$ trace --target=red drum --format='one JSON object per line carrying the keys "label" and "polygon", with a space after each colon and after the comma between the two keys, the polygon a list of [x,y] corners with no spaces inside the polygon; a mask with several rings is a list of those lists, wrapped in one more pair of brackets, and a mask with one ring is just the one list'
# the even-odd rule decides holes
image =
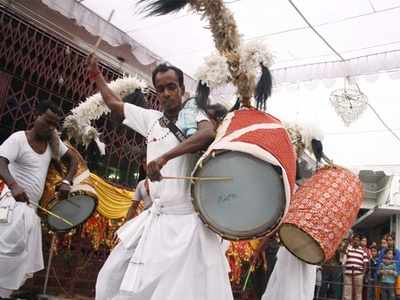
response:
{"label": "red drum", "polygon": [[279,231],[281,241],[290,252],[300,259],[311,264],[319,264],[332,258],[341,242],[343,237],[348,233],[356,218],[362,202],[363,196],[363,190],[362,185],[358,177],[348,170],[335,166],[328,166],[320,169],[297,190],[294,195],[290,204],[289,210]]}
{"label": "red drum", "polygon": [[199,161],[193,172],[193,176],[205,177],[222,176],[229,176],[232,180],[216,181],[199,180],[192,183],[192,197],[194,206],[200,217],[208,227],[225,238],[231,240],[252,239],[273,233],[280,225],[284,216],[288,209],[291,193],[295,184],[296,156],[288,135],[279,120],[263,112],[252,109],[243,109],[229,114],[218,129],[216,139]]}

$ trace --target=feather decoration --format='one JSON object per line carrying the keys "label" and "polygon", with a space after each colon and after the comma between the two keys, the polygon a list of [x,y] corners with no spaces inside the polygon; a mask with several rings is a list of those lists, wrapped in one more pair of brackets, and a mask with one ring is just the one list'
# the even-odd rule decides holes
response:
{"label": "feather decoration", "polygon": [[188,0],[140,0],[139,3],[141,4],[145,4],[145,7],[143,11],[147,13],[147,16],[159,16],[168,14],[173,12],[177,12],[182,9],[188,4],[191,2]]}
{"label": "feather decoration", "polygon": [[272,90],[272,76],[270,71],[268,67],[264,66],[264,64],[260,63],[261,67],[262,73],[258,82],[256,86],[255,93],[255,99],[257,104],[257,108],[260,109],[265,110],[266,108],[266,100],[270,97]]}
{"label": "feather decoration", "polygon": [[323,146],[321,141],[316,139],[312,139],[311,142],[311,144],[312,150],[318,163],[320,163],[323,156]]}
{"label": "feather decoration", "polygon": [[196,102],[198,107],[204,110],[206,110],[209,103],[210,89],[208,86],[208,85],[201,81],[199,81],[198,84],[196,92]]}

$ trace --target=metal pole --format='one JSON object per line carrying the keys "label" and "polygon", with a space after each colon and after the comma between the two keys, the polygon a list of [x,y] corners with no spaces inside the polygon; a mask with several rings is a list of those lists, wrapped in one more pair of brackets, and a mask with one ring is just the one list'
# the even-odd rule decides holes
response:
{"label": "metal pole", "polygon": [[49,255],[48,264],[46,272],[45,281],[43,289],[43,295],[46,295],[48,281],[50,272],[51,264],[53,256],[54,250],[53,250],[55,245],[56,239],[56,235],[54,232],[52,238],[51,243]]}

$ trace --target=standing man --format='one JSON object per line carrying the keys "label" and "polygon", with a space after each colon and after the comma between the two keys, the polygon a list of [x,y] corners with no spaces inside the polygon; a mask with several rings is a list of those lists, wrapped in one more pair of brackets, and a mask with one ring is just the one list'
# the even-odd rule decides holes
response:
{"label": "standing man", "polygon": [[345,269],[344,276],[344,285],[343,300],[362,300],[362,296],[363,280],[365,273],[367,269],[367,265],[369,261],[368,256],[361,246],[360,242],[361,240],[360,235],[354,235],[352,239],[352,245],[347,248],[345,255],[345,261],[344,265]]}
{"label": "standing man", "polygon": [[124,123],[145,137],[147,142],[147,175],[153,181],[149,183],[150,195],[153,201],[151,208],[125,224],[117,232],[120,242],[113,250],[98,275],[96,287],[96,300],[121,299],[150,300],[175,300],[179,299],[192,300],[233,300],[228,274],[228,265],[220,238],[204,226],[193,209],[190,192],[190,182],[183,180],[163,180],[163,176],[190,176],[196,160],[195,152],[204,149],[213,139],[215,135],[214,127],[203,110],[198,109],[193,115],[198,130],[180,143],[178,134],[170,129],[172,123],[183,133],[186,121],[181,118],[182,100],[185,90],[182,71],[175,67],[163,64],[156,67],[152,75],[152,80],[164,112],[143,108],[124,102],[109,89],[97,65],[95,57],[89,56],[88,67],[90,77],[95,79],[104,101],[110,110],[124,116]]}
{"label": "standing man", "polygon": [[65,156],[69,161],[69,172],[62,182],[59,191],[61,197],[67,197],[71,183],[77,167],[76,159],[68,149],[59,139],[56,134],[61,114],[57,106],[48,101],[43,101],[38,104],[36,111],[37,115],[31,130],[14,132],[0,147],[0,209],[1,213],[0,220],[0,298],[8,298],[14,290],[19,289],[28,277],[32,277],[33,273],[43,269],[43,262],[40,219],[36,213],[36,207],[43,193],[47,172],[51,159]]}

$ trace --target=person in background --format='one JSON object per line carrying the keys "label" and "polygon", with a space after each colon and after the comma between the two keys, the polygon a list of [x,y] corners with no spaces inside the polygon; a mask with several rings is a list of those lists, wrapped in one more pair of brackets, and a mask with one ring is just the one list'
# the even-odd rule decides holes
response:
{"label": "person in background", "polygon": [[360,244],[360,235],[354,235],[352,239],[352,245],[347,248],[345,255],[345,262],[344,287],[343,300],[362,300],[362,294],[363,280],[367,267],[368,262],[369,262],[367,253],[363,250]]}
{"label": "person in background", "polygon": [[368,282],[368,300],[374,300],[376,299],[375,295],[376,279],[375,281],[376,276],[375,275],[378,270],[377,267],[377,260],[378,252],[376,246],[371,246],[370,249],[371,254],[369,263]]}
{"label": "person in background", "polygon": [[[139,205],[140,201],[143,201],[144,206],[144,210],[148,209],[152,204],[152,200],[150,196],[150,194],[148,178],[147,177],[139,181],[136,187],[134,196],[132,204],[128,211],[126,218],[126,223],[137,215],[137,209]],[[147,166],[146,163],[146,158],[144,154],[141,158],[141,166],[142,170],[146,173]]]}
{"label": "person in background", "polygon": [[395,300],[394,290],[394,286],[397,275],[396,266],[393,260],[393,252],[389,248],[384,256],[383,261],[379,269],[380,280],[379,280],[381,287],[381,300]]}

